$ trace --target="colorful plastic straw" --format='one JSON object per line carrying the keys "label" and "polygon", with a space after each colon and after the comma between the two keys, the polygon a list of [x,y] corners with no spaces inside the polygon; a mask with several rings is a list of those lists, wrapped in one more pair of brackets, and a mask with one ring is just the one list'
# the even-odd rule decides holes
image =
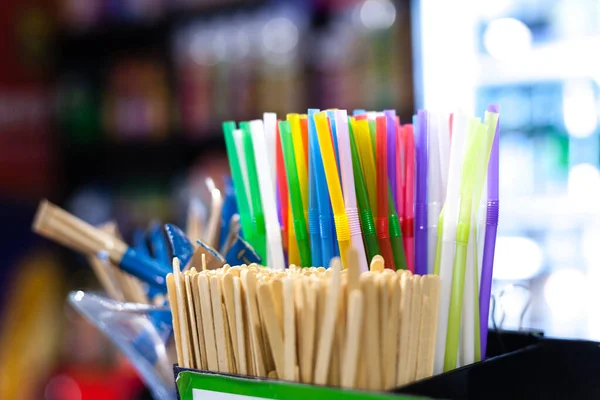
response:
{"label": "colorful plastic straw", "polygon": [[[304,161],[305,169],[308,169],[308,120],[307,115],[304,114],[300,116],[300,120],[301,134],[303,146],[304,156]],[[307,207],[306,203],[305,205],[305,209]]]}
{"label": "colorful plastic straw", "polygon": [[392,196],[394,203],[394,207],[397,211],[399,208],[399,204],[397,196],[397,188],[398,184],[397,177],[396,160],[400,157],[397,153],[396,119],[396,110],[383,110],[386,117],[387,134],[386,132],[387,140],[387,162],[388,178],[390,183]]}
{"label": "colorful plastic straw", "polygon": [[338,173],[333,145],[330,134],[328,117],[325,111],[314,115],[318,138],[318,142],[323,159],[324,167],[329,193],[331,203],[334,215],[334,219],[341,260],[344,268],[347,266],[346,254],[350,245],[350,230],[345,208],[340,181]]}
{"label": "colorful plastic straw", "polygon": [[397,212],[399,217],[399,221],[402,226],[404,216],[405,198],[405,169],[404,162],[405,154],[403,134],[403,129],[400,124],[400,120],[397,116],[395,119],[396,151],[396,162],[395,167],[397,171],[396,178],[397,176],[396,192],[397,206]]}
{"label": "colorful plastic straw", "polygon": [[477,219],[487,170],[498,118],[498,114],[485,111],[484,125],[480,129],[481,143],[478,149],[474,173],[474,181],[471,214],[471,229],[467,249],[467,263],[465,288],[463,302],[463,323],[461,333],[463,345],[461,346],[463,355],[462,360],[464,365],[481,360],[480,323],[479,304],[478,300],[479,290],[479,277],[477,243],[478,233]]}
{"label": "colorful plastic straw", "polygon": [[427,273],[433,273],[435,260],[437,239],[438,221],[439,216],[445,196],[442,186],[440,151],[438,140],[439,138],[439,128],[437,114],[429,113],[429,126],[427,131],[428,153],[427,159],[428,163],[427,196],[428,225],[427,228]]}
{"label": "colorful plastic straw", "polygon": [[446,339],[446,352],[444,362],[444,370],[447,371],[456,368],[457,364],[459,339],[461,327],[467,256],[467,247],[470,234],[470,223],[477,152],[483,138],[484,127],[478,118],[470,118],[469,123],[467,142],[461,172],[460,203],[456,236],[456,247],[452,277],[452,287],[449,305],[448,324]]}
{"label": "colorful plastic straw", "polygon": [[248,202],[244,185],[244,181],[240,165],[240,158],[237,151],[233,135],[235,128],[235,122],[231,121],[227,121],[222,124],[225,138],[226,148],[234,185],[236,188],[235,195],[240,217],[240,221],[244,238],[252,245],[254,245],[255,234]]}
{"label": "colorful plastic straw", "polygon": [[405,143],[405,196],[405,200],[404,217],[402,223],[402,229],[403,241],[405,245],[405,251],[407,262],[407,268],[413,273],[415,269],[414,222],[414,201],[415,179],[415,157],[414,134],[413,125],[408,124],[403,127],[403,135]]}
{"label": "colorful plastic straw", "polygon": [[302,202],[305,214],[305,218],[307,217],[308,209],[308,174],[306,160],[306,153],[308,149],[305,145],[303,139],[300,116],[297,114],[287,114],[287,119],[290,123],[292,137],[293,141],[294,153],[296,161],[296,166],[298,173],[298,177],[300,185],[299,189],[302,196]]}
{"label": "colorful plastic straw", "polygon": [[361,115],[355,119],[356,132],[354,132],[358,151],[361,156],[363,172],[369,197],[370,208],[375,216],[378,215],[377,206],[377,188],[376,167],[374,157],[374,153],[375,149],[371,140],[369,125],[368,121],[365,116]]}
{"label": "colorful plastic straw", "polygon": [[356,187],[356,199],[358,202],[358,208],[362,227],[362,231],[365,237],[365,244],[367,249],[368,261],[372,259],[379,253],[379,245],[377,242],[377,235],[375,231],[375,222],[373,219],[373,214],[369,200],[369,195],[367,191],[367,186],[365,182],[365,178],[361,167],[356,138],[354,134],[354,130],[356,123],[353,118],[350,118],[349,130],[350,142],[350,149],[352,156],[352,164],[354,167],[354,183]]}
{"label": "colorful plastic straw", "polygon": [[[481,275],[481,282],[479,298],[480,312],[481,354],[485,359],[487,345],[488,323],[492,280],[495,248],[497,232],[499,212],[499,139],[500,125],[498,121],[496,128],[488,169],[487,184],[487,208],[485,237],[482,268]],[[487,111],[499,113],[499,105],[489,105]]]}
{"label": "colorful plastic straw", "polygon": [[267,152],[266,152],[271,178],[273,194],[277,192],[277,180],[276,176],[277,172],[276,157],[277,129],[277,117],[275,113],[265,112],[263,115],[263,122]]}
{"label": "colorful plastic straw", "polygon": [[427,178],[428,174],[427,147],[428,117],[428,112],[424,110],[419,110],[417,115],[418,117],[418,123],[415,138],[416,162],[417,160],[416,179],[415,216],[415,274],[423,275],[427,273],[427,208]]}
{"label": "colorful plastic straw", "polygon": [[243,185],[239,190],[245,190],[246,197],[248,200],[250,213],[252,216],[252,204],[250,200],[251,196],[248,177],[247,166],[244,148],[244,141],[243,137],[244,135],[242,129],[235,129],[233,132],[233,136],[238,157],[239,157],[239,163],[243,180]]}
{"label": "colorful plastic straw", "polygon": [[377,207],[376,228],[381,254],[384,259],[386,268],[396,270],[389,234],[388,203],[388,185],[387,160],[386,117],[377,117],[376,122],[376,141],[377,157],[376,172],[377,194]]}
{"label": "colorful plastic straw", "polygon": [[448,185],[445,202],[438,227],[442,229],[441,239],[438,243],[440,258],[439,265],[435,265],[435,273],[440,276],[440,306],[438,314],[438,333],[436,341],[434,373],[438,374],[444,372],[444,361],[446,346],[449,307],[456,236],[460,189],[461,175],[461,167],[464,149],[464,144],[466,137],[468,117],[461,113],[456,113],[453,120],[453,138],[451,145],[448,179]]}
{"label": "colorful plastic straw", "polygon": [[337,134],[337,125],[335,115],[335,110],[327,110],[327,115],[329,119],[330,130],[331,134],[331,139],[333,143],[333,147],[335,154],[336,164],[338,171],[338,176],[341,176],[340,164],[339,153],[339,146]]}
{"label": "colorful plastic straw", "polygon": [[336,128],[336,132],[338,143],[341,176],[345,207],[346,213],[348,220],[352,245],[358,254],[358,263],[361,273],[369,270],[363,241],[357,204],[355,182],[349,132],[349,124],[346,110],[335,110]]}
{"label": "colorful plastic straw", "polygon": [[280,270],[284,270],[285,266],[280,228],[277,217],[277,208],[275,199],[275,195],[271,172],[274,168],[270,167],[268,157],[262,156],[261,155],[270,153],[267,147],[266,137],[262,120],[253,120],[250,124],[254,154],[258,155],[255,159],[262,204],[264,205],[265,223],[267,242],[266,252],[267,252],[267,265],[272,268]]}
{"label": "colorful plastic straw", "polygon": [[288,217],[289,200],[289,196],[283,151],[279,129],[278,121],[277,120],[276,131],[276,148],[277,178],[277,182],[279,198],[279,203],[281,208],[282,224],[282,234],[284,246],[289,252],[289,235],[290,227],[293,228],[289,223],[290,221]]}
{"label": "colorful plastic straw", "polygon": [[255,155],[253,149],[251,130],[249,122],[241,122],[240,127],[243,132],[244,153],[246,158],[246,170],[248,174],[248,180],[250,192],[250,199],[252,206],[252,219],[254,224],[256,237],[253,245],[254,249],[264,261],[266,258],[266,233],[264,215],[258,181],[258,176],[256,166]]}
{"label": "colorful plastic straw", "polygon": [[312,266],[311,259],[311,251],[306,228],[306,224],[300,191],[294,151],[293,142],[290,125],[289,121],[281,121],[279,125],[281,141],[283,148],[283,152],[286,171],[290,203],[290,209],[293,215],[293,229],[298,248],[300,259],[300,263],[302,267],[308,267]]}
{"label": "colorful plastic straw", "polygon": [[334,257],[334,234],[333,215],[330,202],[324,168],[321,152],[319,150],[318,137],[315,123],[314,116],[320,110],[310,109],[308,111],[309,144],[310,152],[312,156],[312,165],[314,168],[311,174],[314,175],[317,195],[318,216],[321,245],[321,265],[314,265],[328,267],[330,259]]}

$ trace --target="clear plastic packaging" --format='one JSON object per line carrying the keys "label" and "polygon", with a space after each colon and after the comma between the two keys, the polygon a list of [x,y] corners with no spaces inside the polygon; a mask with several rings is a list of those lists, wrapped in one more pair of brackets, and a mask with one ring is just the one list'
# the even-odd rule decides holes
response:
{"label": "clear plastic packaging", "polygon": [[166,306],[155,306],[133,303],[126,303],[113,300],[96,293],[91,293],[80,291],[74,291],[69,294],[68,299],[69,303],[90,322],[103,332],[125,355],[136,369],[156,400],[172,400],[176,398],[172,369],[172,366],[176,359],[172,336],[169,330],[162,330],[155,321],[170,320],[170,308]]}

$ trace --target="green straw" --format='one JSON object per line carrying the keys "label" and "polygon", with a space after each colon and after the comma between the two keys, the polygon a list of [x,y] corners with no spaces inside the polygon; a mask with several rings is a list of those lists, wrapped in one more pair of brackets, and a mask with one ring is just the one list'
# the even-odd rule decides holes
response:
{"label": "green straw", "polygon": [[399,219],[394,203],[392,194],[391,193],[391,189],[388,182],[388,214],[390,241],[391,241],[392,251],[394,258],[394,262],[397,270],[401,269],[406,271],[407,265]]}
{"label": "green straw", "polygon": [[256,236],[254,249],[260,256],[264,260],[266,260],[266,235],[265,222],[260,193],[252,139],[249,122],[241,122],[240,127],[243,132],[243,144],[246,161],[246,167],[248,175],[248,180],[252,205],[252,222],[253,220]]}
{"label": "green straw", "polygon": [[477,153],[484,135],[484,125],[476,118],[471,118],[469,122],[469,127],[465,153],[463,160],[460,195],[460,204],[456,238],[456,251],[454,261],[451,295],[449,307],[448,326],[446,341],[446,350],[444,362],[444,372],[456,368],[461,321],[467,257],[467,247],[470,231],[471,210],[472,206]]}
{"label": "green straw", "polygon": [[255,247],[256,243],[255,241],[256,237],[251,215],[250,208],[246,194],[242,172],[233,136],[233,132],[236,128],[235,122],[231,121],[227,121],[222,124],[224,133],[226,148],[234,185],[236,189],[235,195],[240,217],[240,221],[243,235],[245,240]]}
{"label": "green straw", "polygon": [[365,241],[367,249],[367,254],[370,261],[375,255],[380,254],[372,212],[371,210],[365,181],[361,166],[353,130],[351,122],[349,124],[349,129],[350,143],[352,159],[356,193],[363,232],[365,237]]}
{"label": "green straw", "polygon": [[301,193],[293,144],[290,121],[282,121],[278,123],[283,151],[284,162],[286,171],[288,188],[290,196],[290,201],[292,210],[294,230],[298,245],[301,267],[311,267],[311,254]]}

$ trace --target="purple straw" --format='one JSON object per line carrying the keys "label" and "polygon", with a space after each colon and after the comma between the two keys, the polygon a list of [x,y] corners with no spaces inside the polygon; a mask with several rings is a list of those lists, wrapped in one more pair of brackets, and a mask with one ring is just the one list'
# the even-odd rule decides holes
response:
{"label": "purple straw", "polygon": [[415,225],[415,274],[422,275],[427,274],[427,227],[428,223],[427,218],[427,178],[428,174],[427,167],[428,163],[427,156],[427,145],[428,113],[424,110],[419,110],[417,114],[418,120],[418,128],[416,132],[415,144],[417,169],[416,174]]}
{"label": "purple straw", "polygon": [[[499,142],[500,122],[498,121],[494,138],[488,169],[488,194],[485,237],[483,255],[479,300],[480,314],[480,329],[481,351],[482,358],[485,359],[487,344],[489,313],[492,280],[495,248],[499,214]],[[490,112],[499,113],[499,105],[494,104],[488,106],[487,110]]]}
{"label": "purple straw", "polygon": [[386,117],[387,150],[387,163],[388,179],[390,184],[392,196],[394,203],[395,210],[398,210],[397,185],[397,179],[396,160],[397,156],[396,147],[396,119],[395,121],[396,114],[396,110],[383,110]]}

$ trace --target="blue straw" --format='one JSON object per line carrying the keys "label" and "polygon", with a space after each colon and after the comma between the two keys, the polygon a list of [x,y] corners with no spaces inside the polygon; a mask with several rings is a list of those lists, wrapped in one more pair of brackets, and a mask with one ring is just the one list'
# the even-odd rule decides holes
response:
{"label": "blue straw", "polygon": [[[319,216],[320,237],[321,241],[322,266],[328,266],[335,253],[334,248],[334,231],[333,214],[329,197],[328,188],[316,130],[316,125],[314,120],[314,116],[320,110],[310,109],[308,111],[309,124],[308,128],[309,132],[309,147],[312,154],[312,163],[314,168],[312,174],[314,175],[317,195],[317,201]],[[313,259],[314,266],[321,266],[315,264]]]}

